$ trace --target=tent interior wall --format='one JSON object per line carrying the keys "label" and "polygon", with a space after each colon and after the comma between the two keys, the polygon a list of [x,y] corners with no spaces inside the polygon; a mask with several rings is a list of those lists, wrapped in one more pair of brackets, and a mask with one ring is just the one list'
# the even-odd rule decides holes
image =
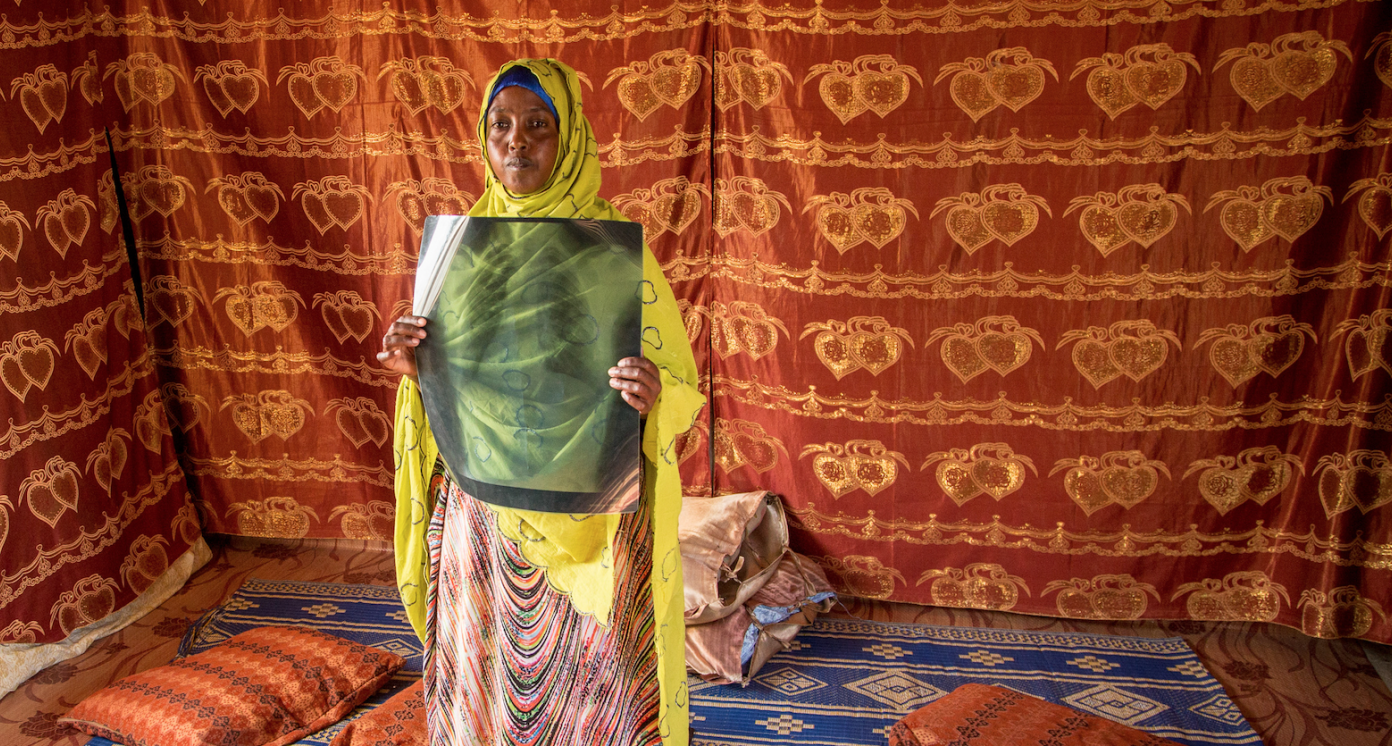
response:
{"label": "tent interior wall", "polygon": [[678,454],[689,495],[771,489],[786,500],[796,550],[814,557],[842,593],[862,599],[1090,620],[1192,620],[1277,623],[1312,637],[1392,642],[1392,545],[1386,508],[1392,501],[1392,238],[1392,7],[1351,0],[994,0],[978,3],[632,1],[583,9],[543,0],[502,8],[322,1],[250,8],[222,1],[17,2],[0,16],[0,576],[0,644],[56,644],[144,597],[207,535],[390,542],[394,510],[390,421],[397,383],[374,359],[384,328],[407,309],[424,217],[465,211],[482,189],[477,100],[496,67],[515,56],[557,56],[584,74],[610,202],[642,226],[679,299],[710,404]]}

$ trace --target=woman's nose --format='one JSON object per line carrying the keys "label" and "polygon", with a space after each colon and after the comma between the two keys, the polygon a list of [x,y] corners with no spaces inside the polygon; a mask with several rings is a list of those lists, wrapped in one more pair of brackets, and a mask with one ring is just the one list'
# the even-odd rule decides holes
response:
{"label": "woman's nose", "polygon": [[514,151],[523,150],[528,146],[523,128],[519,127],[513,127],[509,134],[509,148]]}

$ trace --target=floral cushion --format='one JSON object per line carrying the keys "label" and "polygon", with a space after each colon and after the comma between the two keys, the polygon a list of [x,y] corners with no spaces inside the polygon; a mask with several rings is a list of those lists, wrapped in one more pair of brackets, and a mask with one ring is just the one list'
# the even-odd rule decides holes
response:
{"label": "floral cushion", "polygon": [[888,743],[893,746],[1179,746],[1172,741],[1151,735],[1125,725],[1081,712],[1006,688],[976,684],[965,684],[947,695],[911,713],[890,729]]}
{"label": "floral cushion", "polygon": [[243,632],[209,650],[125,678],[86,698],[59,721],[91,735],[101,736],[128,746],[282,746],[336,722],[383,685],[406,662],[400,656],[310,629],[298,627],[263,627]]}
{"label": "floral cushion", "polygon": [[348,723],[331,742],[330,746],[426,746],[429,741],[425,717],[423,681],[418,681],[362,716]]}

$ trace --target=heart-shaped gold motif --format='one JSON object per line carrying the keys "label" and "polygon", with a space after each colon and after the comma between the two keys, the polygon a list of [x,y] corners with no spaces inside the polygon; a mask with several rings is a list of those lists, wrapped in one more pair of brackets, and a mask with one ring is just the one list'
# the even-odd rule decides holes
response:
{"label": "heart-shaped gold motif", "polygon": [[991,92],[998,101],[1015,112],[1042,94],[1045,81],[1045,71],[1033,66],[1002,66],[992,69],[987,75],[987,83]]}
{"label": "heart-shaped gold motif", "polygon": [[971,471],[972,480],[982,491],[998,500],[1020,489],[1025,479],[1025,467],[1020,463],[1012,459],[981,458],[972,464]]}
{"label": "heart-shaped gold motif", "polygon": [[854,82],[854,91],[858,98],[871,110],[882,118],[906,101],[909,94],[910,82],[907,75],[897,72],[888,73],[868,71],[863,71],[856,76]]}
{"label": "heart-shaped gold motif", "polygon": [[1210,363],[1231,385],[1236,386],[1256,376],[1262,370],[1255,359],[1254,360],[1248,345],[1245,341],[1233,338],[1215,340],[1209,351]]}
{"label": "heart-shaped gold motif", "polygon": [[1107,345],[1095,340],[1083,340],[1074,346],[1071,355],[1075,367],[1096,389],[1107,383],[1121,375],[1122,371],[1112,362]]}
{"label": "heart-shaped gold motif", "polygon": [[1302,100],[1329,81],[1333,76],[1336,65],[1335,53],[1330,49],[1325,48],[1311,51],[1290,50],[1275,56],[1270,62],[1269,67],[1272,77],[1281,88]]}
{"label": "heart-shaped gold motif", "polygon": [[1126,85],[1139,101],[1152,109],[1156,109],[1165,103],[1183,88],[1187,78],[1187,72],[1184,63],[1176,59],[1171,59],[1166,61],[1157,63],[1139,62],[1129,67],[1125,74]]}
{"label": "heart-shaped gold motif", "polygon": [[874,375],[877,375],[898,361],[902,353],[902,345],[898,336],[888,333],[874,334],[862,332],[851,335],[849,342],[849,355]]}
{"label": "heart-shaped gold motif", "polygon": [[1086,89],[1090,97],[1111,119],[1136,105],[1138,100],[1132,93],[1127,83],[1126,74],[1120,70],[1108,67],[1098,67],[1089,74],[1086,81]]}
{"label": "heart-shaped gold motif", "polygon": [[979,355],[974,340],[962,335],[954,335],[944,339],[941,349],[941,356],[945,364],[965,383],[989,368],[988,364]]}
{"label": "heart-shaped gold motif", "polygon": [[897,468],[893,458],[855,455],[848,458],[851,473],[855,478],[859,487],[872,496],[878,493],[893,483],[897,477]]}
{"label": "heart-shaped gold motif", "polygon": [[995,95],[985,75],[975,72],[963,71],[954,76],[949,85],[949,92],[952,99],[975,122],[1001,104]]}
{"label": "heart-shaped gold motif", "polygon": [[949,235],[970,254],[991,241],[993,237],[991,233],[985,226],[977,209],[963,206],[951,209],[947,214],[946,225]]}
{"label": "heart-shaped gold motif", "polygon": [[1274,377],[1278,376],[1298,359],[1303,351],[1304,337],[1301,333],[1293,331],[1282,334],[1263,334],[1253,337],[1250,343],[1255,365],[1265,372]]}
{"label": "heart-shaped gold motif", "polygon": [[813,459],[813,467],[814,473],[820,482],[832,493],[834,497],[838,498],[854,490],[858,486],[853,475],[846,467],[839,458],[829,454],[820,454]]}
{"label": "heart-shaped gold motif", "polygon": [[867,104],[858,97],[851,78],[844,74],[833,72],[824,76],[818,86],[818,91],[823,101],[843,124],[867,110]]}
{"label": "heart-shaped gold motif", "polygon": [[1392,189],[1385,187],[1379,186],[1368,190],[1360,198],[1357,204],[1358,213],[1365,222],[1377,235],[1380,240],[1392,229]]}
{"label": "heart-shaped gold motif", "polygon": [[848,346],[841,336],[825,330],[814,338],[814,349],[819,358],[838,380],[860,367],[860,363],[852,358]]}
{"label": "heart-shaped gold motif", "polygon": [[972,476],[970,467],[957,461],[947,460],[939,463],[935,471],[936,481],[943,490],[954,502],[960,506],[982,493],[982,489],[977,485]]}
{"label": "heart-shaped gold motif", "polygon": [[1131,240],[1127,233],[1119,226],[1113,210],[1099,205],[1093,205],[1081,211],[1079,223],[1085,238],[1105,257],[1117,248]]}
{"label": "heart-shaped gold motif", "polygon": [[847,250],[864,240],[855,227],[850,210],[831,204],[827,204],[818,209],[815,220],[818,230],[839,253],[843,254]]}
{"label": "heart-shaped gold motif", "polygon": [[1086,469],[1079,467],[1068,470],[1065,475],[1064,482],[1065,491],[1076,504],[1083,509],[1086,515],[1090,515],[1097,510],[1111,503],[1112,499],[1103,488],[1097,475]]}
{"label": "heart-shaped gold motif", "polygon": [[989,332],[976,339],[976,350],[982,361],[989,367],[1004,376],[1028,362],[1032,351],[1032,343],[1028,336],[1020,332],[1008,333]]}
{"label": "heart-shaped gold motif", "polygon": [[1245,100],[1257,111],[1283,94],[1286,89],[1277,81],[1270,68],[1269,61],[1253,57],[1245,57],[1234,62],[1230,75],[1231,84],[1241,97]]}
{"label": "heart-shaped gold motif", "polygon": [[1168,348],[1165,340],[1160,338],[1127,338],[1123,337],[1112,342],[1109,350],[1112,361],[1126,376],[1137,382],[1160,367],[1167,360]]}
{"label": "heart-shaped gold motif", "polygon": [[905,228],[906,217],[904,209],[896,205],[885,206],[861,203],[855,206],[851,211],[851,221],[856,231],[878,249],[900,235]]}
{"label": "heart-shaped gold motif", "polygon": [[1113,466],[1103,470],[1099,477],[1103,490],[1117,503],[1129,509],[1150,496],[1158,485],[1158,474],[1152,467],[1143,465],[1129,467]]}
{"label": "heart-shaped gold motif", "polygon": [[622,79],[617,86],[617,93],[621,104],[632,113],[641,121],[662,106],[662,101],[653,89],[650,83],[644,76],[631,75]]}
{"label": "heart-shaped gold motif", "polygon": [[1318,194],[1289,195],[1278,194],[1268,198],[1263,204],[1261,210],[1262,219],[1278,235],[1288,241],[1293,241],[1312,227],[1322,214],[1323,202]]}
{"label": "heart-shaped gold motif", "polygon": [[1263,219],[1262,210],[1257,204],[1249,200],[1239,199],[1227,203],[1220,212],[1220,222],[1225,232],[1238,243],[1245,253],[1275,235],[1273,228]]}
{"label": "heart-shaped gold motif", "polygon": [[1032,232],[1038,224],[1039,216],[1038,208],[1027,202],[1013,202],[999,201],[986,204],[981,210],[981,223],[991,234],[1009,246]]}
{"label": "heart-shaped gold motif", "polygon": [[1130,202],[1116,209],[1116,221],[1121,231],[1144,248],[1148,248],[1165,235],[1174,227],[1177,219],[1177,210],[1174,205],[1167,201],[1155,202]]}

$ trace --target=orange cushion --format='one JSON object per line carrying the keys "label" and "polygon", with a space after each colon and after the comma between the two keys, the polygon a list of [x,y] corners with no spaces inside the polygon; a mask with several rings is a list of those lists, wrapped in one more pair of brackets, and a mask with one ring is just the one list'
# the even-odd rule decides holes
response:
{"label": "orange cushion", "polygon": [[1175,742],[1154,736],[1128,726],[1078,711],[1006,688],[966,683],[949,694],[911,713],[889,730],[889,746],[1017,746],[1023,744],[1048,744],[1052,746],[1179,746]]}
{"label": "orange cushion", "polygon": [[86,698],[59,721],[82,731],[130,746],[281,746],[335,723],[379,688],[405,663],[403,657],[307,628],[295,627],[263,627],[243,632],[209,650],[125,678]]}
{"label": "orange cushion", "polygon": [[362,716],[347,724],[332,741],[330,746],[426,746],[429,741],[425,716],[425,706],[423,692],[423,681],[418,681]]}

